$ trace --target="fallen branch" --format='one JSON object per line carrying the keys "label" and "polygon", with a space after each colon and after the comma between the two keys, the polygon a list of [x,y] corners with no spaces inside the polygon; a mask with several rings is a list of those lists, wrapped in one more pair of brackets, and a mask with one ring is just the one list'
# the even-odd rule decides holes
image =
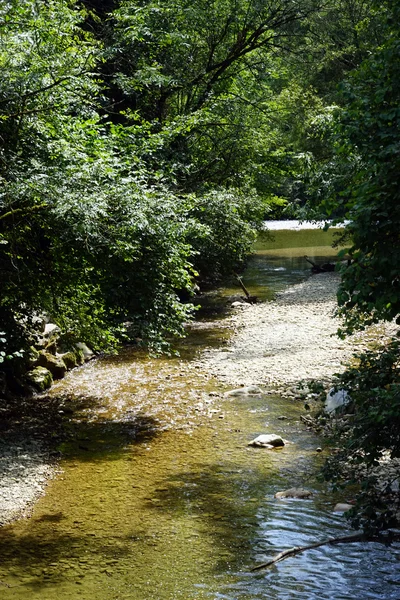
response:
{"label": "fallen branch", "polygon": [[355,534],[347,536],[333,538],[305,546],[296,547],[283,551],[267,562],[252,568],[252,572],[266,568],[276,563],[289,557],[294,556],[308,550],[317,548],[324,545],[333,545],[343,543],[349,543],[363,541],[380,541],[384,543],[382,539],[378,538],[373,538],[365,536],[365,534]]}
{"label": "fallen branch", "polygon": [[317,264],[313,261],[306,255],[304,257],[306,261],[310,264],[315,268],[319,268]]}
{"label": "fallen branch", "polygon": [[250,298],[250,294],[243,283],[243,282],[240,276],[236,274],[235,275],[241,287],[245,294],[248,299]]}
{"label": "fallen branch", "polygon": [[239,283],[247,298],[248,302],[252,304],[256,302],[257,300],[255,296],[251,296],[249,292],[246,288],[240,276],[235,273],[235,275]]}
{"label": "fallen branch", "polygon": [[318,265],[307,256],[305,255],[304,257],[307,262],[312,265],[312,269],[311,269],[314,274],[316,274],[328,272],[333,272],[335,269],[335,264],[331,263],[325,263],[321,265]]}

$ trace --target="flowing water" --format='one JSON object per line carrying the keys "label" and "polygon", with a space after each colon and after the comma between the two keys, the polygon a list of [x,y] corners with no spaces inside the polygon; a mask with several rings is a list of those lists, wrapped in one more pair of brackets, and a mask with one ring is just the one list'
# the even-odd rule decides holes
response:
{"label": "flowing water", "polygon": [[[280,563],[270,570],[253,573],[249,569],[287,548],[347,533],[343,517],[332,512],[335,497],[312,476],[325,455],[316,453],[316,448],[324,442],[303,428],[299,420],[303,407],[294,401],[270,396],[251,397],[245,400],[222,398],[229,386],[216,382],[196,368],[193,357],[208,345],[225,343],[228,332],[220,320],[211,326],[198,326],[181,347],[181,357],[153,359],[128,348],[118,356],[99,359],[73,371],[52,389],[50,402],[63,410],[67,435],[63,448],[62,470],[34,510],[31,518],[0,529],[0,597],[5,600],[78,600],[198,600],[302,599],[306,600],[400,599],[399,546],[389,549],[372,543],[319,548]],[[261,238],[244,280],[252,293],[267,298],[289,284],[303,280],[309,272],[304,255],[325,261],[332,253],[329,235],[318,231],[276,232],[275,242]],[[275,431],[293,443],[271,452],[246,446],[248,441],[263,431]],[[315,492],[312,500],[275,500],[275,491],[301,485]],[[239,290],[229,286],[218,291],[220,299]]]}

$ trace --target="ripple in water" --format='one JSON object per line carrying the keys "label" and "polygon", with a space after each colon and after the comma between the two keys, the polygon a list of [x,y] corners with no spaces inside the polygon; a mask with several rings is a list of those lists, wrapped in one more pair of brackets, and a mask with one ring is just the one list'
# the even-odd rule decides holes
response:
{"label": "ripple in water", "polygon": [[[256,573],[236,574],[237,580],[226,588],[225,592],[214,597],[229,600],[253,600],[265,598],[272,600],[363,600],[373,599],[400,600],[400,574],[398,569],[400,558],[400,544],[396,544],[389,548],[377,543],[353,543],[331,546],[323,546],[286,559],[270,568]],[[354,532],[344,530],[343,517],[329,512],[317,512],[313,502],[296,500],[277,501],[268,501],[259,513],[260,525],[260,534],[254,541],[254,565],[270,560],[279,552],[293,547],[307,545],[333,537],[343,536]]]}

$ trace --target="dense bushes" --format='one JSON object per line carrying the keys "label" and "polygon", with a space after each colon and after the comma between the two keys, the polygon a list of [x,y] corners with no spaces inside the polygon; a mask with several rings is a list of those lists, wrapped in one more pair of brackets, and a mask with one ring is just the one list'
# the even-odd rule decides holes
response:
{"label": "dense bushes", "polygon": [[353,367],[347,369],[340,377],[337,386],[347,390],[351,399],[351,414],[344,420],[339,419],[336,424],[335,435],[336,443],[340,445],[341,450],[329,459],[324,469],[325,477],[339,486],[344,487],[357,483],[356,504],[349,515],[354,527],[363,529],[370,533],[398,526],[400,507],[400,497],[398,491],[398,462],[390,462],[400,458],[400,342],[395,339],[386,346],[359,354]]}
{"label": "dense bushes", "polygon": [[171,337],[183,335],[185,321],[193,314],[193,305],[179,302],[178,292],[191,292],[194,280],[219,277],[243,264],[254,236],[252,228],[262,216],[257,199],[252,195],[221,190],[202,195],[177,188],[175,173],[188,170],[184,155],[173,145],[190,130],[190,123],[170,120],[163,128],[139,115],[124,113],[124,122],[108,114],[104,90],[109,84],[99,73],[108,51],[105,39],[96,39],[88,30],[92,18],[74,2],[37,3],[31,0],[5,5],[1,11],[0,63],[2,70],[0,89],[0,175],[2,187],[0,197],[0,226],[1,334],[0,361],[21,360],[32,341],[30,334],[36,315],[45,314],[60,327],[63,338],[71,343],[82,338],[96,350],[111,350],[122,340],[138,340],[158,351],[167,348]]}

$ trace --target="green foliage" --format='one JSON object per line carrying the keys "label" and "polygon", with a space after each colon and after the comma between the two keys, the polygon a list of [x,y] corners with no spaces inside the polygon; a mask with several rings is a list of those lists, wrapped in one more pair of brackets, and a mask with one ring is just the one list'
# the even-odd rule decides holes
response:
{"label": "green foliage", "polygon": [[[0,179],[0,226],[1,328],[6,332],[4,354],[11,356],[30,345],[34,314],[45,312],[59,325],[66,340],[84,339],[96,349],[114,349],[121,339],[142,341],[162,350],[172,336],[183,334],[185,321],[192,316],[193,306],[179,302],[179,294],[192,289],[194,279],[213,280],[242,267],[261,219],[273,208],[288,213],[306,200],[304,165],[331,159],[331,112],[320,92],[324,76],[315,59],[322,55],[323,43],[316,47],[314,34],[320,24],[330,34],[324,65],[338,63],[350,47],[353,58],[364,52],[371,32],[372,15],[367,18],[362,2],[342,3],[334,0],[322,10],[314,0],[279,2],[219,0],[213,3],[182,0],[107,3],[52,0],[47,3],[25,0],[5,3],[0,9]],[[338,68],[328,82],[341,78]],[[343,27],[334,22],[339,14]]]}
{"label": "green foliage", "polygon": [[271,51],[284,42],[289,48],[301,29],[300,21],[314,10],[311,0],[271,7],[267,2],[190,3],[183,1],[135,3],[124,1],[109,16],[103,11],[87,13],[78,2],[24,0],[5,4],[0,11],[0,64],[3,72],[0,87],[0,176],[3,184],[0,199],[0,274],[2,282],[0,305],[6,355],[11,356],[32,344],[33,315],[45,312],[61,327],[63,337],[71,341],[83,338],[95,349],[112,349],[120,339],[140,339],[160,350],[171,336],[182,335],[184,322],[192,315],[193,306],[179,302],[177,293],[192,288],[193,278],[216,279],[242,266],[254,237],[254,229],[269,207],[255,192],[246,192],[254,184],[264,198],[271,198],[286,172],[287,152],[280,146],[282,139],[273,127],[274,96],[282,91],[283,79],[277,75],[272,83],[266,70],[275,68]]}
{"label": "green foliage", "polygon": [[281,107],[275,107],[275,98],[285,84],[280,72],[286,71],[279,56],[294,48],[298,51],[305,40],[303,30],[306,17],[318,9],[312,0],[301,0],[293,3],[279,2],[272,6],[269,2],[225,0],[213,3],[170,0],[166,2],[135,3],[125,0],[113,14],[111,36],[105,39],[105,69],[111,80],[105,92],[115,109],[114,121],[123,122],[126,117],[147,120],[163,145],[163,152],[154,157],[163,168],[174,173],[180,189],[195,191],[202,189],[205,181],[216,187],[256,187],[260,194],[277,193],[279,184],[275,179],[277,173],[281,180],[287,171],[287,152],[282,146],[282,138],[276,116]]}
{"label": "green foliage", "polygon": [[[287,72],[293,77],[287,88],[296,103],[288,113],[290,127],[285,139],[286,149],[290,143],[293,153],[291,172],[287,172],[285,195],[291,203],[290,213],[301,218],[319,219],[344,217],[345,211],[342,202],[337,201],[338,195],[351,185],[352,179],[358,168],[358,157],[351,153],[337,154],[337,117],[343,107],[347,107],[348,99],[338,90],[345,80],[385,39],[385,7],[376,7],[359,0],[336,0],[321,5],[321,10],[311,14],[307,20],[305,51],[301,54],[289,55],[286,65]],[[328,207],[327,198],[334,198]],[[285,117],[279,117],[279,123],[283,121]]]}
{"label": "green foliage", "polygon": [[[379,43],[340,86],[339,105],[331,130],[332,158],[319,173],[329,182],[328,199],[323,205],[327,213],[349,221],[343,236],[348,246],[342,253],[341,282],[338,295],[339,311],[344,318],[341,336],[383,320],[400,322],[400,240],[399,235],[400,221],[398,179],[400,138],[399,134],[400,118],[399,104],[400,98],[400,11],[397,4],[389,1],[372,10],[380,13]],[[329,460],[325,468],[325,478],[341,486],[357,485],[356,506],[348,513],[352,525],[373,534],[383,529],[398,527],[400,510],[398,487],[398,460],[400,456],[400,343],[395,338],[389,345],[357,355],[355,364],[339,377],[338,387],[349,391],[353,413],[337,423],[338,445],[343,449]]]}
{"label": "green foliage", "polygon": [[72,130],[64,122],[63,137],[52,142],[52,168],[37,164],[17,180],[9,183],[7,189],[9,197],[23,199],[24,206],[34,205],[40,198],[40,210],[13,213],[13,219],[3,219],[4,260],[5,286],[4,306],[18,306],[48,313],[66,331],[89,342],[97,349],[108,347],[113,338],[111,326],[126,320],[138,323],[131,331],[133,336],[145,337],[156,342],[158,338],[182,332],[182,320],[190,311],[189,307],[177,307],[175,290],[190,287],[191,269],[187,259],[191,251],[185,239],[185,223],[173,196],[166,189],[152,189],[140,182],[140,173],[129,175],[124,173],[125,165],[120,163],[116,152],[107,149],[111,140],[109,136],[102,137],[102,129],[93,122],[77,124],[75,118]]}
{"label": "green foliage", "polygon": [[195,252],[194,265],[202,279],[219,280],[222,276],[231,275],[233,271],[242,269],[249,254],[256,235],[256,231],[261,225],[267,207],[254,193],[243,193],[238,190],[220,191],[215,190],[200,196],[193,196],[188,199],[188,216],[196,223],[200,223],[202,227],[193,228],[188,235],[188,241]]}
{"label": "green foliage", "polygon": [[326,478],[343,487],[356,482],[359,486],[355,507],[349,515],[354,527],[362,527],[369,533],[396,526],[400,507],[400,500],[395,482],[398,476],[398,467],[390,465],[390,460],[400,459],[400,342],[395,338],[389,345],[357,355],[357,365],[347,369],[340,377],[337,387],[348,390],[352,404],[352,414],[344,421],[338,421],[336,432],[341,451],[329,460],[324,470]]}
{"label": "green foliage", "polygon": [[340,118],[338,149],[339,156],[351,157],[355,166],[350,184],[342,195],[341,201],[346,208],[346,217],[351,221],[347,228],[353,242],[347,251],[351,263],[342,269],[342,283],[339,294],[339,302],[346,317],[348,330],[382,319],[391,320],[400,314],[400,246],[398,233],[400,222],[398,180],[400,143],[399,138],[400,116],[399,106],[400,94],[400,48],[398,23],[399,11],[396,6],[387,27],[387,40],[358,70],[343,88],[343,94],[348,103]]}
{"label": "green foliage", "polygon": [[299,31],[299,22],[316,8],[311,1],[299,0],[290,4],[279,1],[273,7],[269,2],[225,0],[212,3],[201,0],[195,4],[186,0],[171,0],[162,3],[155,1],[137,3],[130,0],[124,0],[113,14],[114,24],[114,38],[110,52],[116,74],[115,82],[128,98],[147,111],[147,118],[163,120],[171,115],[188,114],[213,103],[214,99],[228,90],[231,83],[244,67],[248,70],[267,52],[281,44],[291,45]]}

